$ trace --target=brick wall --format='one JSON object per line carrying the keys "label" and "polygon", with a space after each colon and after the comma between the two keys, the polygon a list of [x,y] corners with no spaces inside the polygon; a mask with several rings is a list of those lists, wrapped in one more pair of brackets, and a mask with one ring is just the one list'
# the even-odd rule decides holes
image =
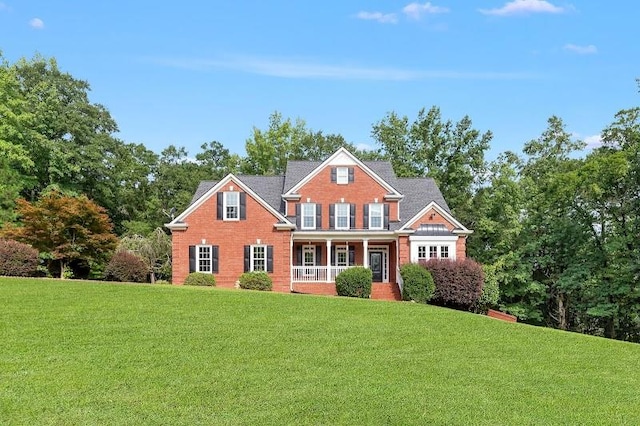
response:
{"label": "brick wall", "polygon": [[[184,231],[173,231],[173,243],[172,247],[173,261],[173,284],[182,284],[189,272],[189,245],[205,244],[219,245],[219,271],[215,276],[219,287],[233,287],[244,270],[244,253],[243,249],[245,245],[257,244],[257,238],[263,245],[272,245],[274,249],[274,271],[270,275],[273,281],[273,291],[289,291],[290,277],[289,267],[290,257],[290,231],[277,231],[273,225],[279,220],[248,194],[246,202],[246,220],[234,221],[216,220],[216,194],[211,197],[184,219],[189,228]],[[229,183],[236,191],[240,190],[236,182]],[[222,190],[230,190],[229,185]]]}

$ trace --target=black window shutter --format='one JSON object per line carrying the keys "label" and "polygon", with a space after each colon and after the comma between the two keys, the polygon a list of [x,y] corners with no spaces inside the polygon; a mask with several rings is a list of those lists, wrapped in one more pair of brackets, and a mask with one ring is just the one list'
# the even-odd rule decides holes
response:
{"label": "black window shutter", "polygon": [[240,210],[239,214],[240,216],[240,220],[246,220],[246,193],[242,192],[239,195],[240,206]]}
{"label": "black window shutter", "polygon": [[196,271],[196,246],[192,245],[190,246],[189,247],[189,272],[191,273]]}
{"label": "black window shutter", "polygon": [[251,248],[251,246],[247,245],[246,245],[244,247],[244,272],[246,272],[250,271]]}
{"label": "black window shutter", "polygon": [[354,169],[353,167],[349,167],[348,170],[348,182],[354,182]]}
{"label": "black window shutter", "polygon": [[389,204],[384,204],[384,229],[388,229],[389,227]]}
{"label": "black window shutter", "polygon": [[337,180],[337,169],[336,167],[332,167],[331,170],[331,182],[336,182]]}
{"label": "black window shutter", "polygon": [[350,204],[350,229],[356,229],[355,217],[356,215],[356,204]]}
{"label": "black window shutter", "polygon": [[369,206],[368,204],[364,204],[363,207],[363,229],[368,229],[369,227]]}
{"label": "black window shutter", "polygon": [[219,246],[215,245],[217,246],[212,246],[212,272],[214,273],[218,273],[219,271],[219,260],[218,262],[219,256]]}
{"label": "black window shutter", "polygon": [[298,266],[302,266],[302,247],[303,246],[299,245],[297,246],[296,247],[296,265]]}
{"label": "black window shutter", "polygon": [[296,203],[295,207],[296,221],[296,226],[299,231],[301,228],[301,205],[300,203]]}
{"label": "black window shutter", "polygon": [[335,246],[332,245],[331,248],[331,264],[335,266],[336,264],[336,258],[335,254],[336,250]]}
{"label": "black window shutter", "polygon": [[316,204],[316,229],[322,229],[322,205],[320,204]]}
{"label": "black window shutter", "polygon": [[316,246],[315,251],[316,249],[316,266],[321,266],[322,264],[322,246]]}
{"label": "black window shutter", "polygon": [[335,227],[335,204],[330,204],[329,219],[329,227],[330,229],[334,229]]}
{"label": "black window shutter", "polygon": [[273,273],[273,247],[274,246],[270,245],[268,246],[267,247],[267,262],[266,268],[267,266],[267,272]]}
{"label": "black window shutter", "polygon": [[217,195],[217,220],[222,220],[223,218],[223,199],[224,193],[222,192],[218,192]]}
{"label": "black window shutter", "polygon": [[355,265],[355,246],[351,245],[348,248],[348,260],[349,266],[351,266]]}

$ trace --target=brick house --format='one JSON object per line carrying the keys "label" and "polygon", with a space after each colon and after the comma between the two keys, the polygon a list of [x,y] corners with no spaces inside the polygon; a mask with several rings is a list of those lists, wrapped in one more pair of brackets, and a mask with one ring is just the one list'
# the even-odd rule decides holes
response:
{"label": "brick house", "polygon": [[454,218],[434,181],[429,178],[397,178],[388,161],[361,161],[343,147],[323,162],[303,161],[289,161],[284,176],[237,176],[230,174],[219,181],[204,181],[200,183],[189,207],[166,226],[172,231],[173,284],[182,284],[190,272],[214,273],[219,287],[234,287],[240,275],[245,271],[266,270],[273,279],[273,291],[325,294],[335,294],[335,276],[352,265],[363,265],[373,271],[372,298],[399,299],[402,282],[398,271],[401,264],[431,258],[465,258],[466,236],[472,232]]}

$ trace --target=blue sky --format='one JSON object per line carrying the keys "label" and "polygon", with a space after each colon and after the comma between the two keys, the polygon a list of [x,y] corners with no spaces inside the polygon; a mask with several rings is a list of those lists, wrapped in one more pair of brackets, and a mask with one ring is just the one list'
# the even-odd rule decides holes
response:
{"label": "blue sky", "polygon": [[61,69],[92,84],[91,100],[105,105],[120,126],[118,137],[127,142],[142,143],[157,153],[169,145],[185,146],[194,156],[201,144],[216,139],[232,151],[243,154],[245,141],[251,135],[253,126],[266,129],[269,115],[277,109],[284,117],[303,118],[310,129],[341,134],[354,144],[373,147],[370,128],[390,110],[414,118],[421,107],[439,106],[444,118],[456,121],[468,114],[477,129],[495,133],[489,158],[507,149],[519,151],[525,142],[543,133],[548,116],[559,115],[573,134],[593,144],[618,110],[638,105],[640,97],[635,79],[640,77],[640,1],[497,0],[412,2],[407,1],[179,1],[0,0],[0,49],[10,62],[38,53],[56,58]]}

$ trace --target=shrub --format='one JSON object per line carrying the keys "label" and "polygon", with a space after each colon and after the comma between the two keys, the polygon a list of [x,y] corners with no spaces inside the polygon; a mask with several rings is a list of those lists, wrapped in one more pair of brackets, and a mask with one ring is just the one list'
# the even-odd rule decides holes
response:
{"label": "shrub", "polygon": [[435,283],[429,271],[424,267],[414,263],[401,265],[400,272],[403,282],[403,287],[402,296],[403,300],[412,300],[419,303],[426,303],[433,297],[435,290]]}
{"label": "shrub", "polygon": [[349,268],[337,275],[335,281],[337,294],[341,296],[365,298],[369,298],[371,294],[372,282],[372,272],[370,269],[359,266]]}
{"label": "shrub", "polygon": [[474,307],[475,312],[486,314],[490,308],[495,308],[498,304],[500,293],[498,280],[496,276],[495,267],[492,265],[483,265],[482,268],[484,275],[484,283],[480,297]]}
{"label": "shrub", "polygon": [[455,261],[443,259],[432,259],[424,264],[431,274],[435,283],[435,293],[432,302],[444,306],[468,310],[479,300],[483,287],[484,277],[481,265],[471,259],[457,260]]}
{"label": "shrub", "polygon": [[39,260],[39,254],[37,250],[27,244],[12,240],[0,240],[0,275],[13,276],[34,276],[38,270]]}
{"label": "shrub", "polygon": [[262,271],[255,271],[253,272],[247,272],[242,274],[239,278],[239,284],[240,288],[245,289],[253,290],[270,291],[272,290],[272,279],[266,272]]}
{"label": "shrub", "polygon": [[197,272],[193,272],[188,275],[184,281],[184,285],[199,286],[215,286],[216,284],[215,276],[211,274],[207,273]]}
{"label": "shrub", "polygon": [[105,269],[105,279],[126,282],[146,282],[148,274],[148,268],[143,259],[129,251],[123,250],[115,253]]}

